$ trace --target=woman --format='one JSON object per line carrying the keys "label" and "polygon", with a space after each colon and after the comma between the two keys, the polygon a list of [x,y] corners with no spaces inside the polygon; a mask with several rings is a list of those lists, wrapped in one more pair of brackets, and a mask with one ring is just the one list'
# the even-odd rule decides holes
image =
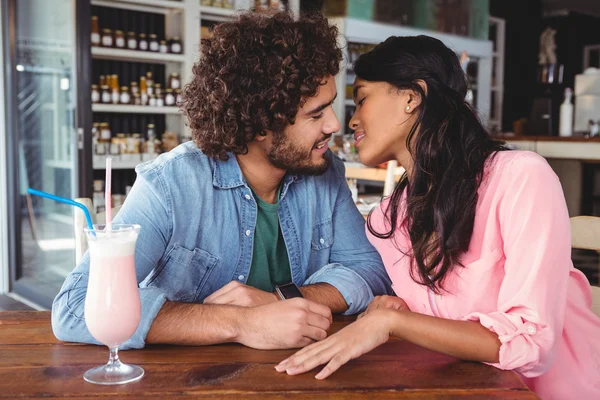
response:
{"label": "woman", "polygon": [[370,351],[394,336],[461,359],[479,361],[520,373],[530,388],[543,398],[600,399],[600,319],[590,312],[591,292],[585,276],[573,267],[571,259],[569,218],[560,182],[544,159],[531,152],[509,151],[500,143],[492,140],[465,99],[467,84],[456,55],[438,40],[426,36],[390,38],[356,61],[354,95],[357,110],[350,122],[362,164],[373,166],[395,158],[407,171],[393,192],[369,217],[367,227],[370,240],[382,256],[398,297],[377,297],[357,321],[329,338],[305,348],[276,367],[278,371],[293,374],[303,373],[321,364],[328,364],[316,377],[322,380],[348,361]]}

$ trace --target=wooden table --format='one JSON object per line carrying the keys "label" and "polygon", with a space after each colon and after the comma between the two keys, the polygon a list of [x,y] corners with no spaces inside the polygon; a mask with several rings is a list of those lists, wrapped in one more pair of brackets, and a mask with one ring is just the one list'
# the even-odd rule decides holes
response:
{"label": "wooden table", "polygon": [[[393,340],[357,360],[352,361],[325,381],[314,380],[315,372],[293,377],[278,373],[273,369],[277,363],[290,355],[292,351],[258,351],[235,344],[201,347],[149,346],[142,350],[120,352],[122,361],[138,364],[145,369],[146,375],[138,382],[121,386],[103,386],[88,384],[81,376],[86,370],[107,361],[108,351],[106,347],[60,343],[52,335],[49,312],[0,312],[0,398],[52,398],[87,399],[95,397],[137,399],[155,398],[160,399],[200,396],[212,399],[237,399],[241,398],[262,399],[393,399],[400,398],[423,399],[454,398],[537,399],[536,395],[527,389],[515,373],[496,369],[480,363],[465,362],[426,350],[406,342]],[[350,322],[347,318],[335,321],[332,331],[337,331]]]}

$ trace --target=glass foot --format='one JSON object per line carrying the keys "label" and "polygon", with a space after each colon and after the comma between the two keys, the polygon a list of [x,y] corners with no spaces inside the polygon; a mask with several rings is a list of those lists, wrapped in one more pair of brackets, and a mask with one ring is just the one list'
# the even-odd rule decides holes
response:
{"label": "glass foot", "polygon": [[144,370],[140,367],[136,365],[129,365],[118,362],[118,363],[104,365],[88,370],[84,375],[84,380],[92,384],[109,385],[116,385],[134,382],[142,378],[144,374]]}

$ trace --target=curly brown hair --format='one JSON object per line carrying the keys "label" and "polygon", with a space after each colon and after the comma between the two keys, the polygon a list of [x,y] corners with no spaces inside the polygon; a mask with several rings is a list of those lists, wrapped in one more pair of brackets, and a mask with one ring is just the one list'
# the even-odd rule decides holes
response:
{"label": "curly brown hair", "polygon": [[281,134],[288,124],[294,124],[296,114],[305,99],[316,95],[323,78],[338,73],[342,54],[337,42],[338,28],[329,24],[324,16],[317,14],[303,16],[297,20],[288,12],[281,12],[270,15],[249,12],[239,15],[235,21],[221,23],[215,27],[213,37],[201,40],[200,60],[194,65],[192,81],[184,87],[182,108],[192,132],[195,143],[206,155],[223,160],[227,159],[227,153],[244,154],[248,151],[247,145],[260,133],[270,129],[275,134]]}

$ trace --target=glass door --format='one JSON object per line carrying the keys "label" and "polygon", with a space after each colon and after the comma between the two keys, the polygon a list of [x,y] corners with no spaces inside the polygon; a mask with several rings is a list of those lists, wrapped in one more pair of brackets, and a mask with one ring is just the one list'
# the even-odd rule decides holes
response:
{"label": "glass door", "polygon": [[[28,195],[26,191],[29,187],[72,199],[80,195],[78,188],[88,175],[85,165],[78,161],[85,156],[82,152],[85,147],[83,142],[87,119],[84,110],[89,108],[89,99],[78,97],[78,88],[86,88],[86,58],[89,59],[89,34],[81,35],[78,31],[89,32],[89,1],[63,0],[3,0],[5,33],[4,38],[5,54],[8,53],[6,70],[8,86],[6,100],[8,109],[9,163],[10,223],[11,291],[47,308],[75,263],[72,207]],[[86,13],[88,18],[77,17]],[[87,22],[87,27],[77,26]]]}

